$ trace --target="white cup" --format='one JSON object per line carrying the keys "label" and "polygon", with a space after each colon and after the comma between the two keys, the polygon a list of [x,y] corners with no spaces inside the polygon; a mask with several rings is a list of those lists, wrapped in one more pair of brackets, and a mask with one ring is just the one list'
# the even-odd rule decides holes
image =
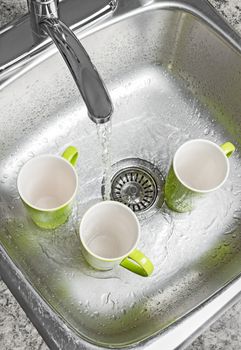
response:
{"label": "white cup", "polygon": [[105,201],[97,204],[90,208],[84,215],[81,222],[79,231],[83,255],[89,264],[96,269],[101,270],[111,270],[115,265],[120,265],[135,273],[144,276],[149,276],[153,270],[153,266],[151,262],[143,253],[136,249],[138,243],[140,238],[140,226],[138,220],[133,212],[126,206],[118,202],[112,201]]}
{"label": "white cup", "polygon": [[228,157],[230,157],[235,150],[235,146],[230,142],[226,142],[220,146],[206,139],[195,139],[186,142],[181,146],[179,147],[174,156],[173,161],[166,180],[165,189],[165,200],[167,205],[172,209],[178,212],[183,212],[190,211],[194,208],[197,201],[202,195],[212,192],[220,188],[226,182],[229,172],[229,164]]}
{"label": "white cup", "polygon": [[76,148],[72,146],[68,146],[61,157],[53,155],[41,155],[33,158],[26,163],[20,170],[17,181],[17,187],[21,198],[27,210],[35,224],[40,227],[46,229],[53,229],[63,224],[67,219],[70,214],[73,200],[77,191],[78,183],[78,179],[76,171],[73,166],[75,165],[78,157],[78,152]]}

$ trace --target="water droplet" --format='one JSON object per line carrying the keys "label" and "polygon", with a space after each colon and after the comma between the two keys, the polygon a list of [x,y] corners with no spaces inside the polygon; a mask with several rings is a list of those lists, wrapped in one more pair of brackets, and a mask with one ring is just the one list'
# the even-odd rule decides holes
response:
{"label": "water droplet", "polygon": [[35,155],[34,154],[31,150],[30,153],[29,151],[27,155],[30,159],[31,158]]}
{"label": "water droplet", "polygon": [[205,134],[203,135],[208,135],[210,133],[210,129],[208,128],[209,127],[205,128],[203,133]]}

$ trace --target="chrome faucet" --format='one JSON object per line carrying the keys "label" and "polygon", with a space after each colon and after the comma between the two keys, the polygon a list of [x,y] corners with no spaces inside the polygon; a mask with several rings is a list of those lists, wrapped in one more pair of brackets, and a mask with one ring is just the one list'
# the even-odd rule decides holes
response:
{"label": "chrome faucet", "polygon": [[112,104],[106,88],[100,76],[84,48],[71,29],[70,29],[59,19],[58,12],[58,0],[28,0],[29,11],[30,15],[30,20],[35,41],[40,41],[44,38],[49,35],[52,39],[65,61],[73,77],[86,105],[90,119],[97,124],[104,123],[110,120],[113,110]]}

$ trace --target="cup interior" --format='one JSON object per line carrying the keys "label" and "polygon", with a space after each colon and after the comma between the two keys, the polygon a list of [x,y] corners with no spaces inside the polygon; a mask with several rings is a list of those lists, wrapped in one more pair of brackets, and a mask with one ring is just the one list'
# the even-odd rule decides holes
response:
{"label": "cup interior", "polygon": [[227,178],[229,170],[229,163],[225,154],[219,146],[212,142],[207,140],[192,140],[185,143],[179,148],[174,157],[173,165],[175,173],[181,183],[185,186],[194,191],[202,192],[206,192],[214,190],[221,186]]}
{"label": "cup interior", "polygon": [[128,255],[135,248],[139,238],[139,223],[134,213],[127,207],[120,203],[112,201],[106,201],[97,204],[90,208],[85,214],[80,225],[80,236],[82,243],[89,253],[101,259],[121,259]]}
{"label": "cup interior", "polygon": [[18,177],[18,189],[21,197],[30,206],[39,210],[54,210],[66,204],[71,200],[75,193],[77,185],[77,176],[75,171],[71,165],[64,159],[60,157],[48,155],[36,157],[26,163],[21,170]]}

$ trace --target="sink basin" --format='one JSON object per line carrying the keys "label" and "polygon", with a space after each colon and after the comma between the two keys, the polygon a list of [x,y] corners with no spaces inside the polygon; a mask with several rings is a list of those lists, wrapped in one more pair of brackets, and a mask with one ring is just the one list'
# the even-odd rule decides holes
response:
{"label": "sink basin", "polygon": [[[121,1],[115,13],[100,24],[76,32],[107,85],[115,110],[112,120],[112,175],[130,165],[145,165],[158,181],[166,176],[175,150],[185,141],[194,138],[205,138],[220,144],[226,141],[234,142],[237,150],[230,160],[230,176],[222,188],[204,198],[197,209],[190,213],[180,214],[170,211],[162,202],[162,188],[157,189],[160,200],[155,201],[150,209],[137,214],[140,220],[142,237],[139,248],[152,259],[155,269],[151,277],[143,278],[119,267],[107,272],[99,272],[92,269],[85,263],[80,250],[78,227],[83,213],[93,204],[101,200],[102,169],[101,152],[95,124],[88,119],[84,104],[64,62],[53,46],[48,47],[36,59],[21,67],[7,79],[3,79],[0,101],[0,131],[1,135],[0,176],[0,250],[0,274],[49,346],[53,349],[79,349],[124,348],[173,349],[179,346],[184,346],[238,297],[241,291],[241,205],[240,115],[241,105],[241,40],[218,16],[212,7],[205,0],[194,6],[194,1]],[[21,166],[28,160],[38,154],[60,154],[69,143],[77,146],[80,155],[77,167],[79,186],[73,213],[66,224],[52,231],[38,229],[25,212],[16,189],[16,179]]]}

